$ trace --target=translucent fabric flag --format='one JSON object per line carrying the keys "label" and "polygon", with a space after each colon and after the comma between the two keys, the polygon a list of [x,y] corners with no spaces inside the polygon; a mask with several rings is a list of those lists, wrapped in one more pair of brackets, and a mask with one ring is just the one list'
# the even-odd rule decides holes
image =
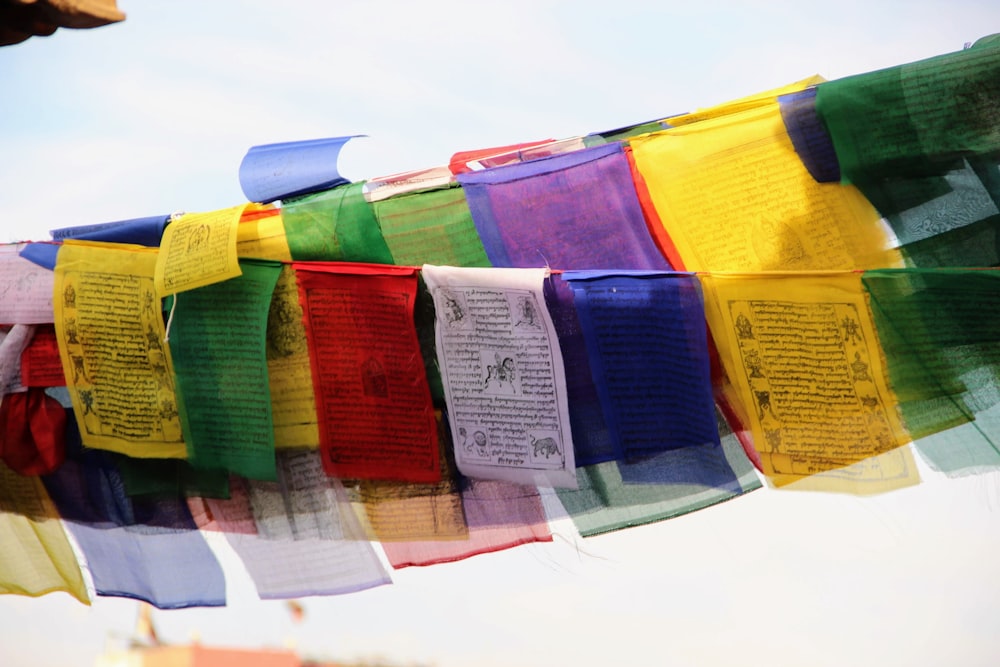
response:
{"label": "translucent fabric flag", "polygon": [[178,498],[139,501],[125,496],[123,482],[107,452],[82,449],[76,429],[71,427],[67,431],[67,461],[54,473],[44,478],[47,489],[85,558],[98,595],[139,599],[163,609],[203,606],[221,606],[225,604],[225,581],[221,567],[196,526],[185,502]]}
{"label": "translucent fabric flag", "polygon": [[286,264],[282,269],[272,296],[268,315],[266,353],[274,432],[275,448],[319,448],[319,431],[308,344],[294,269]]}
{"label": "translucent fabric flag", "polygon": [[780,96],[778,100],[786,130],[798,156],[813,178],[819,183],[839,182],[841,178],[840,169],[832,141],[816,110],[816,87]]}
{"label": "translucent fabric flag", "polygon": [[[285,599],[316,595],[333,595],[350,593],[391,583],[389,576],[371,545],[355,522],[349,510],[336,513],[344,539],[319,539],[313,536],[290,540],[291,528],[286,526],[289,536],[284,539],[270,539],[257,533],[255,520],[246,481],[235,477],[231,483],[232,495],[230,499],[197,499],[191,501],[197,519],[203,530],[221,531],[245,566],[256,587],[259,597],[263,599]],[[339,481],[328,478],[321,483],[332,491],[338,503],[346,507],[347,501]],[[273,521],[270,528],[277,528]]]}
{"label": "translucent fabric flag", "polygon": [[867,183],[891,176],[924,176],[949,171],[957,161],[979,156],[994,157],[1000,148],[997,110],[1000,106],[1000,35],[991,35],[980,40],[968,49],[878,71],[843,78],[820,85],[817,92],[817,111],[831,135],[845,183]]}
{"label": "translucent fabric flag", "polygon": [[370,540],[383,542],[396,541],[466,539],[468,534],[459,486],[456,480],[457,475],[444,449],[452,446],[438,412],[441,473],[440,481],[433,484],[419,484],[365,480],[358,482],[350,496]]}
{"label": "translucent fabric flag", "polygon": [[[577,469],[580,490],[558,490],[558,497],[582,536],[586,537],[663,520],[701,509],[761,487],[761,483],[753,467],[747,459],[740,444],[719,414],[718,420],[722,447],[702,446],[667,452],[635,464],[609,462]],[[625,480],[630,477],[646,479],[644,483],[630,483]]]}
{"label": "translucent fabric flag", "polygon": [[243,210],[237,230],[236,252],[239,258],[263,259],[287,262],[292,259],[281,215],[281,211],[270,206],[258,205],[249,205]]}
{"label": "translucent fabric flag", "polygon": [[772,89],[765,90],[709,107],[698,109],[692,112],[674,115],[662,120],[667,127],[679,127],[693,124],[730,115],[737,115],[746,111],[772,106],[779,97],[800,92],[825,81],[821,75],[815,75]]}
{"label": "translucent fabric flag", "polygon": [[202,497],[217,497],[226,498],[229,494],[229,473],[221,469],[199,469],[194,467],[187,461],[179,459],[137,459],[121,456],[115,461],[127,495],[131,497],[142,496],[157,498]]}
{"label": "translucent fabric flag", "polygon": [[823,478],[834,488],[864,492],[886,490],[915,482],[915,471],[909,449],[900,447],[910,439],[899,419],[896,400],[886,381],[882,352],[861,283],[857,273],[797,273],[793,274],[707,275],[702,278],[706,301],[706,316],[723,365],[732,384],[728,403],[739,412],[741,422],[749,425],[766,475],[778,486],[828,471],[837,471],[857,462],[895,450],[895,454],[857,479],[854,470],[840,478],[833,472]]}
{"label": "translucent fabric flag", "polygon": [[856,188],[816,182],[796,155],[783,123],[777,100],[755,102],[745,110],[720,115],[629,140],[637,168],[648,190],[653,207],[677,253],[669,258],[674,268],[701,271],[748,271],[877,268],[900,265],[876,210]]}
{"label": "translucent fabric flag", "polygon": [[429,483],[440,480],[436,421],[414,324],[414,301],[418,284],[415,268],[355,264],[295,263],[315,388],[320,442],[327,474],[339,477]]}
{"label": "translucent fabric flag", "polygon": [[39,478],[22,476],[0,462],[0,546],[0,594],[38,596],[57,591],[64,591],[88,606],[90,601],[80,567],[68,540],[58,514]]}
{"label": "translucent fabric flag", "polygon": [[452,540],[385,542],[381,546],[393,568],[430,565],[460,560],[481,554],[498,551],[529,543],[552,541],[552,536],[537,488],[491,480],[466,480],[462,493],[463,506],[468,527],[468,538],[464,540]]}
{"label": "translucent fabric flag", "polygon": [[154,286],[154,271],[158,252],[156,248],[67,240],[62,245],[55,270],[55,326],[65,378],[85,446],[106,449],[139,458],[185,458],[186,454],[175,394],[173,362],[166,339],[161,304]]}
{"label": "translucent fabric flag", "polygon": [[710,375],[707,333],[704,322],[704,310],[699,283],[695,275],[635,272],[568,271],[561,275],[573,287],[576,307],[589,354],[590,367],[619,458],[632,461],[667,451],[691,447],[720,447]]}
{"label": "translucent fabric flag", "polygon": [[971,49],[826,83],[817,89],[816,110],[828,129],[842,168],[843,182],[855,184],[889,221],[910,264],[922,267],[980,266],[1000,264],[996,233],[1000,223],[1000,140],[997,109],[1000,104],[1000,35],[980,39]]}
{"label": "translucent fabric flag", "polygon": [[438,365],[441,371],[457,468],[467,477],[572,488],[576,485],[574,452],[569,420],[565,375],[558,340],[545,303],[542,287],[547,271],[543,269],[490,269],[423,266],[422,276],[435,300],[437,316],[436,327]]}
{"label": "translucent fabric flag", "polygon": [[65,386],[66,382],[58,347],[58,340],[55,334],[54,324],[36,325],[35,333],[30,342],[21,355],[21,383],[27,387],[46,387]]}
{"label": "translucent fabric flag", "polygon": [[[915,439],[916,448],[937,469],[951,474],[1000,465],[1000,336],[1000,273],[993,270],[907,270],[865,272],[863,279],[886,358],[890,383],[899,401],[903,421]],[[938,437],[923,439],[937,433]]]}
{"label": "translucent fabric flag", "polygon": [[161,240],[161,250],[157,254],[154,278],[157,292],[161,297],[227,280],[241,274],[237,246],[240,219],[250,203],[219,210],[203,213],[192,213],[175,216],[167,227]]}
{"label": "translucent fabric flag", "polygon": [[225,469],[253,479],[274,480],[274,433],[265,347],[269,306],[282,264],[260,260],[242,260],[242,276],[175,295],[169,343],[174,362],[178,392],[181,402],[180,416],[189,460],[198,469]]}
{"label": "translucent fabric flag", "polygon": [[569,416],[574,445],[575,462],[578,467],[621,458],[620,447],[612,436],[604,416],[600,398],[591,370],[587,346],[573,298],[572,288],[556,274],[545,281],[546,302],[558,339],[564,365]]}
{"label": "translucent fabric flag", "polygon": [[380,230],[373,206],[364,198],[363,183],[355,183],[313,194],[282,201],[282,216],[292,257],[301,261],[349,261],[391,264],[393,260]]}
{"label": "translucent fabric flag", "polygon": [[373,204],[378,222],[394,263],[400,265],[418,266],[426,262],[445,265],[482,267],[491,266],[475,227],[462,187],[455,186],[444,189],[423,191],[379,201]]}
{"label": "translucent fabric flag", "polygon": [[631,268],[638,269],[668,269],[668,265],[650,236],[636,193],[628,160],[621,144],[614,143],[538,160],[459,175],[474,221],[491,263],[495,266],[526,268],[548,266],[564,269]]}
{"label": "translucent fabric flag", "polygon": [[51,323],[53,319],[53,273],[33,262],[20,256],[19,252],[23,245],[0,245],[0,324],[36,324]]}

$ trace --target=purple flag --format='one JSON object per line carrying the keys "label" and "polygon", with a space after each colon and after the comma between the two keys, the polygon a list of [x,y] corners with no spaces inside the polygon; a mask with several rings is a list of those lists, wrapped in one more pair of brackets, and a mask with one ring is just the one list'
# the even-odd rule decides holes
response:
{"label": "purple flag", "polygon": [[527,268],[548,266],[559,269],[670,269],[649,233],[637,196],[627,157],[621,143],[613,143],[565,154],[476,172],[459,174],[458,179],[466,194],[473,219],[493,266]]}

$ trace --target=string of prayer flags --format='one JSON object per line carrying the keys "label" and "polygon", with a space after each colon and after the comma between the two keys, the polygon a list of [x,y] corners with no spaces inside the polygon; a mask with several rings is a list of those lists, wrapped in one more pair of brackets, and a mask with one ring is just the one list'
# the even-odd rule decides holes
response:
{"label": "string of prayer flags", "polygon": [[553,539],[538,489],[529,485],[519,485],[501,481],[480,479],[466,481],[462,493],[462,502],[468,530],[468,538],[463,540],[393,541],[383,543],[382,547],[392,567],[398,569],[410,566],[424,566],[450,562],[535,542],[549,542]]}
{"label": "string of prayer flags", "polygon": [[321,192],[294,198],[283,201],[281,211],[292,258],[298,261],[346,261],[391,264],[393,260],[379,227],[372,204],[364,197],[362,182],[342,186]]}
{"label": "string of prayer flags", "polygon": [[482,242],[476,230],[463,188],[456,185],[447,188],[417,192],[374,202],[374,210],[385,241],[392,255],[393,263],[400,265],[418,266],[426,262],[445,265],[486,267],[490,265]]}
{"label": "string of prayer flags", "polygon": [[[1000,465],[1000,433],[997,429],[1000,403],[1000,276],[996,270],[910,270],[869,271],[861,279],[869,294],[872,312],[887,364],[890,384],[899,401],[902,419],[915,440],[915,447],[939,470],[955,474],[965,469]],[[950,435],[942,432],[969,424]],[[936,433],[939,437],[923,439]]]}
{"label": "string of prayer flags", "polygon": [[52,322],[52,314],[53,276],[52,272],[21,256],[20,251],[24,245],[0,245],[0,324],[43,324]]}
{"label": "string of prayer flags", "polygon": [[[896,400],[888,386],[875,328],[858,273],[796,273],[792,274],[702,275],[708,323],[734,393],[728,402],[739,410],[741,422],[749,425],[765,474],[779,486],[825,471],[833,471],[896,449],[910,440],[898,417]],[[904,462],[892,471],[868,469],[869,479],[847,478],[845,484],[870,484],[869,488],[882,490],[909,483],[915,467]],[[909,456],[908,450],[900,449],[899,456]],[[837,484],[836,475],[830,475],[831,484]]]}
{"label": "string of prayer flags", "polygon": [[467,477],[572,488],[576,485],[574,452],[569,421],[565,376],[559,345],[542,290],[547,271],[543,269],[497,269],[463,268],[423,265],[422,276],[435,300],[437,353],[444,389],[457,467]]}
{"label": "string of prayer flags", "polygon": [[153,285],[158,252],[153,248],[67,239],[60,248],[54,274],[54,319],[63,371],[84,445],[104,449],[139,458],[185,458],[186,454],[175,394],[173,363],[169,346],[164,343],[165,331],[160,300]]}
{"label": "string of prayer flags", "polygon": [[241,162],[239,170],[239,179],[242,190],[249,201],[263,203],[329,189],[349,182],[339,174],[337,163],[340,151],[349,140],[360,135],[326,138],[259,145],[251,147]]}
{"label": "string of prayer flags", "polygon": [[319,430],[310,356],[295,271],[290,265],[284,265],[281,270],[272,296],[268,314],[266,355],[274,434],[275,448],[319,448]]}
{"label": "string of prayer flags", "polygon": [[60,521],[53,519],[58,515],[40,479],[19,474],[0,462],[0,545],[0,594],[16,594],[36,597],[58,591],[64,591],[85,605],[89,605],[90,601],[81,569]]}
{"label": "string of prayer flags", "polygon": [[651,203],[680,258],[670,258],[674,268],[698,271],[748,271],[879,268],[899,265],[875,208],[853,187],[815,182],[799,159],[790,159],[795,150],[783,123],[777,100],[759,101],[738,112],[723,114],[629,140],[638,172],[648,188]]}
{"label": "string of prayer flags", "polygon": [[437,427],[413,319],[417,283],[416,268],[358,264],[296,263],[292,264],[296,272],[308,343],[319,424],[319,439],[325,468],[330,475],[345,478],[393,480],[428,484],[440,480]]}
{"label": "string of prayer flags", "polygon": [[527,162],[458,175],[476,226],[492,266],[527,267],[551,266],[563,269],[630,268],[643,269],[669,269],[668,265],[651,238],[636,193],[628,160],[621,144],[613,143]]}
{"label": "string of prayer flags", "polygon": [[145,601],[161,609],[182,608],[194,606],[223,606],[225,602],[225,581],[221,567],[199,531],[183,499],[178,497],[142,501],[125,496],[123,483],[107,452],[82,449],[76,429],[67,429],[67,460],[57,471],[45,477],[46,487],[82,554],[98,595],[131,598]]}
{"label": "string of prayer flags", "polygon": [[247,205],[241,205],[205,213],[184,214],[174,218],[164,232],[156,261],[154,278],[158,296],[165,296],[226,280],[240,275],[237,245],[239,221]]}
{"label": "string of prayer flags", "polygon": [[[208,499],[192,500],[196,519],[203,530],[224,532],[226,539],[246,568],[261,599],[283,599],[317,595],[335,595],[355,592],[391,583],[389,576],[370,543],[356,524],[349,524],[350,512],[339,512],[344,539],[319,539],[309,538],[294,540],[267,539],[258,534],[246,480],[235,478],[231,481],[231,499]],[[337,479],[328,479],[326,483],[330,485],[339,503],[347,503],[343,488]]]}
{"label": "string of prayer flags", "polygon": [[700,286],[694,274],[637,272],[567,271],[560,276],[572,286],[579,319],[589,354],[590,366],[618,457],[630,462],[670,450],[707,445],[719,447],[719,438],[709,368],[708,342]]}
{"label": "string of prayer flags", "polygon": [[252,479],[275,480],[274,433],[266,354],[267,319],[272,296],[281,270],[281,264],[263,260],[241,260],[242,276],[207,285],[174,296],[169,346],[174,362],[181,423],[187,448],[187,457],[196,468],[228,470]]}

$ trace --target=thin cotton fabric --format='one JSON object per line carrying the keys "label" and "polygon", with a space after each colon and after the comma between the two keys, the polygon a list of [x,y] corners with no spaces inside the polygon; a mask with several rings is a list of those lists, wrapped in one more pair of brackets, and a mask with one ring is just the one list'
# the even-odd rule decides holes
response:
{"label": "thin cotton fabric", "polygon": [[373,203],[378,222],[394,263],[398,265],[417,266],[427,263],[457,266],[480,267],[491,266],[476,230],[463,189],[456,185],[448,188],[422,191],[391,198]]}
{"label": "thin cotton fabric", "polygon": [[0,546],[0,594],[12,594],[38,596],[58,591],[66,592],[84,604],[91,604],[79,564],[44,486],[39,478],[22,476],[0,462]]}
{"label": "thin cotton fabric", "polygon": [[392,256],[382,236],[373,206],[365,198],[363,192],[364,183],[355,183],[312,194],[283,201],[281,209],[291,255],[294,260],[337,261],[347,261],[381,263],[392,263]]}
{"label": "thin cotton fabric", "polygon": [[397,569],[409,566],[424,566],[460,560],[477,555],[511,548],[528,543],[553,541],[540,495],[535,487],[494,480],[468,480],[462,492],[462,500],[468,529],[468,540],[395,542],[383,543],[382,547],[390,563]]}
{"label": "thin cotton fabric", "polygon": [[569,271],[561,277],[572,285],[582,330],[588,348],[590,365],[608,424],[621,459],[631,461],[683,447],[720,446],[710,379],[707,335],[703,315],[704,311],[698,279],[690,274],[664,274]]}
{"label": "thin cotton fabric", "polygon": [[[914,438],[917,449],[938,469],[948,473],[958,473],[965,469],[1000,465],[1000,433],[997,429],[997,415],[1000,411],[1000,272],[993,270],[951,270],[870,271],[863,276],[882,347],[885,352],[890,384],[898,399],[903,420]],[[957,427],[954,434],[941,433]],[[941,434],[925,441],[920,438]]]}
{"label": "thin cotton fabric", "polygon": [[274,435],[265,347],[269,305],[281,268],[279,263],[254,260],[242,260],[242,276],[194,289],[176,297],[169,344],[173,356],[179,397],[182,403],[180,413],[189,459],[196,468],[229,470],[254,479],[275,479],[274,456]]}
{"label": "thin cotton fabric", "polygon": [[221,567],[196,526],[186,504],[180,498],[143,501],[129,499],[124,492],[124,485],[108,452],[82,449],[74,421],[69,419],[67,433],[67,461],[54,473],[44,478],[46,487],[85,558],[98,595],[131,598],[145,601],[161,609],[225,605],[225,581]]}
{"label": "thin cotton fabric", "polygon": [[648,232],[633,182],[628,160],[620,142],[526,162],[459,175],[475,224],[493,266],[528,268],[548,266],[563,269],[620,268],[665,269],[669,267]]}

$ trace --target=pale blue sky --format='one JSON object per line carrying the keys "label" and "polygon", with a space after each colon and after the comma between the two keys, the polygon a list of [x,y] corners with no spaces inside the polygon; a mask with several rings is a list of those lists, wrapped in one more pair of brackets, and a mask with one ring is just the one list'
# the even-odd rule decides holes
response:
{"label": "pale blue sky", "polygon": [[[1000,4],[981,2],[642,2],[602,3],[541,0],[488,3],[459,2],[181,1],[118,0],[128,20],[99,30],[67,31],[0,50],[0,192],[4,196],[0,241],[48,238],[48,229],[185,210],[207,211],[243,202],[237,179],[240,160],[252,144],[367,133],[344,150],[342,171],[354,180],[445,163],[454,151],[550,137],[563,138],[704,107],[817,74],[832,79],[946,53],[1000,29]],[[552,544],[534,545],[453,564],[394,572],[395,585],[341,597],[306,599],[306,621],[294,626],[281,603],[258,601],[237,566],[227,609],[155,612],[161,638],[185,642],[196,630],[205,644],[275,646],[294,639],[301,651],[344,659],[377,656],[444,667],[637,664],[680,665],[858,666],[995,665],[1000,661],[1000,579],[993,558],[1000,550],[1000,474],[949,480],[923,469],[923,485],[871,498],[765,490],[678,519],[583,541],[567,532]],[[59,593],[39,599],[0,597],[0,661],[5,667],[91,665],[109,635],[128,635],[135,621],[135,602],[101,598],[89,609]]]}

